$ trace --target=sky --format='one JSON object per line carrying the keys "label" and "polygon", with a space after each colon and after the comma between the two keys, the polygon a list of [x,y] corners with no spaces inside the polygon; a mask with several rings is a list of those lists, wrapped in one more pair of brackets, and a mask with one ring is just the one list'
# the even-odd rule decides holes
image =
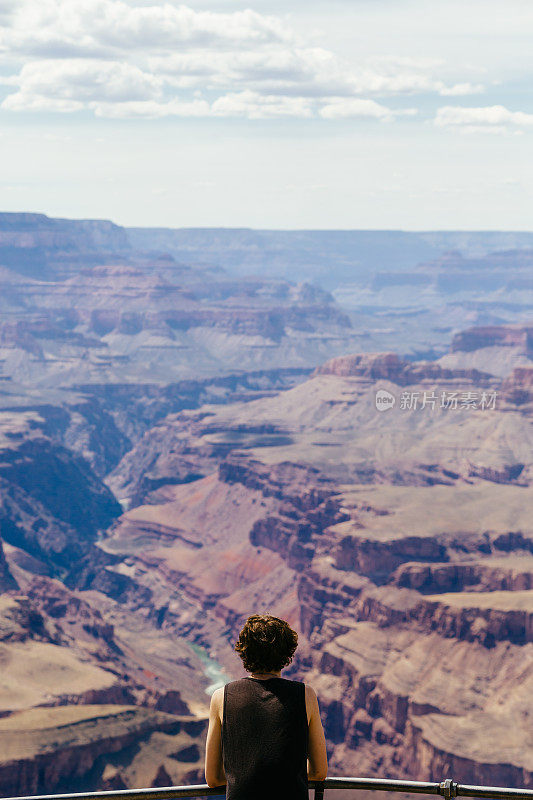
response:
{"label": "sky", "polygon": [[0,0],[0,211],[31,211],[72,218],[107,218],[126,226],[245,227],[279,229],[530,230],[533,201],[533,3],[529,0],[248,0],[203,0]]}

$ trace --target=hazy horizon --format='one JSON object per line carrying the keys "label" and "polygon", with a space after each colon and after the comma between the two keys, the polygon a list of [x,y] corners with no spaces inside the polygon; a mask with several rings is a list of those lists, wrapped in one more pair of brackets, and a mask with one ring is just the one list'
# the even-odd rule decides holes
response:
{"label": "hazy horizon", "polygon": [[42,210],[10,210],[0,209],[0,214],[31,214],[42,215],[51,219],[58,219],[70,221],[89,222],[110,222],[120,227],[129,228],[156,228],[182,230],[221,230],[236,231],[243,230],[279,233],[315,232],[342,233],[367,232],[424,233],[508,233],[529,234],[533,233],[533,227],[529,229],[495,228],[423,228],[391,227],[387,228],[371,227],[360,228],[318,227],[307,228],[257,227],[242,225],[211,226],[203,225],[178,225],[174,226],[166,225],[129,225],[110,218],[98,216],[90,217],[57,216]]}

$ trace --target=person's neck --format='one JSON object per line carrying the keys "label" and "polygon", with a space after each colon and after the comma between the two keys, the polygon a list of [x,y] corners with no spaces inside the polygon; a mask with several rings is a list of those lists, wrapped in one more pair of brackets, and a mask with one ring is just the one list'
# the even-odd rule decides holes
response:
{"label": "person's neck", "polygon": [[254,672],[250,673],[250,677],[254,678],[259,680],[272,678],[277,677],[277,678],[281,677],[281,671],[275,672]]}

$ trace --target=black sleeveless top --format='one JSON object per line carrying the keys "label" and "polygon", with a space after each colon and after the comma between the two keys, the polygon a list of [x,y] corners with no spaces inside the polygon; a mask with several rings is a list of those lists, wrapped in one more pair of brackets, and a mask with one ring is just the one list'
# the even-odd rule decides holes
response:
{"label": "black sleeveless top", "polygon": [[229,683],[225,686],[222,731],[223,764],[227,782],[226,800],[308,800],[307,775],[308,731],[304,683],[280,678],[260,679],[244,678]]}

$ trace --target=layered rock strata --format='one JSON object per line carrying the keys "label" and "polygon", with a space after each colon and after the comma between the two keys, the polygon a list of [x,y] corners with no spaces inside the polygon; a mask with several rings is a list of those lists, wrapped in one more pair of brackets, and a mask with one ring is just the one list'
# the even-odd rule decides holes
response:
{"label": "layered rock strata", "polygon": [[[102,786],[106,788],[123,788],[129,785],[160,786],[162,770],[166,773],[165,785],[184,780],[187,775],[195,774],[201,769],[202,751],[198,742],[199,726],[204,732],[206,723],[129,706],[87,705],[21,712],[0,720],[0,790],[3,794],[28,795],[57,791],[83,783],[86,789]],[[145,743],[143,755],[137,751],[139,740]],[[163,762],[150,761],[156,755]]]}

